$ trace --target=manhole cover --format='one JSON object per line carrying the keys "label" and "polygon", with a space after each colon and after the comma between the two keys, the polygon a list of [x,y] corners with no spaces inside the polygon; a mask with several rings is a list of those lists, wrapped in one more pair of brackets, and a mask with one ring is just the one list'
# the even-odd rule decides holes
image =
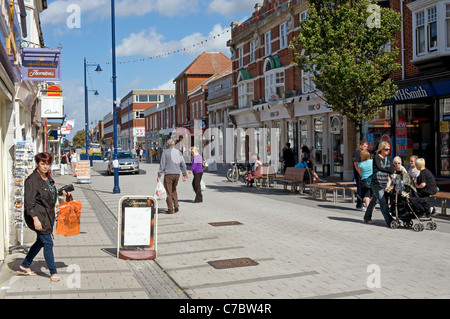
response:
{"label": "manhole cover", "polygon": [[241,225],[243,224],[237,221],[227,221],[225,222],[214,222],[208,223],[211,225],[216,227],[219,226],[226,226],[237,225]]}
{"label": "manhole cover", "polygon": [[231,259],[212,261],[207,262],[216,269],[222,269],[240,267],[255,266],[260,264],[249,258],[239,258],[235,259]]}

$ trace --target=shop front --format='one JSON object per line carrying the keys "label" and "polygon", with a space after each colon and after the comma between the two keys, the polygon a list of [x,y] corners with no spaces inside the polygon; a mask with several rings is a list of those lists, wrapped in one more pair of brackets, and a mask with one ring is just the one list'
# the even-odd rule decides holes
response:
{"label": "shop front", "polygon": [[450,152],[449,148],[450,120],[450,80],[438,82],[421,84],[399,89],[396,95],[383,109],[379,116],[372,121],[363,124],[362,136],[369,142],[369,150],[375,152],[380,141],[388,141],[391,145],[390,157],[397,156],[401,157],[404,166],[408,168],[410,156],[414,155],[425,159],[426,167],[439,179],[445,179],[450,176]]}

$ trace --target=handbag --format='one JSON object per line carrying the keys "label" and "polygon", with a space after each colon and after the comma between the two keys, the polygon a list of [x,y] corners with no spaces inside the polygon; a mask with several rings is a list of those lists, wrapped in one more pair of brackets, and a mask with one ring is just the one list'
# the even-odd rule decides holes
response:
{"label": "handbag", "polygon": [[209,164],[206,159],[203,159],[203,168],[207,168],[209,165]]}
{"label": "handbag", "polygon": [[59,205],[59,211],[56,230],[56,235],[62,235],[67,237],[77,235],[80,233],[80,225],[81,209],[82,205],[80,201],[73,199],[72,195],[66,196],[66,201]]}

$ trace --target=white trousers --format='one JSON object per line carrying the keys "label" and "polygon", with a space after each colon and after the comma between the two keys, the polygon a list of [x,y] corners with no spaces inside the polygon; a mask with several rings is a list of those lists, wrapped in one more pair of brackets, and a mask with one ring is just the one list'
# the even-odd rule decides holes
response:
{"label": "white trousers", "polygon": [[67,164],[61,164],[60,174],[63,175],[69,174],[68,173],[68,169]]}

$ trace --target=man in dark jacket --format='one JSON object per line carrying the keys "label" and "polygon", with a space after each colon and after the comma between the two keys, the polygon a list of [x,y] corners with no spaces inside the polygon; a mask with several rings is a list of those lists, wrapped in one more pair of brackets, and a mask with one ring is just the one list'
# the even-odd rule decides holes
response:
{"label": "man in dark jacket", "polygon": [[287,167],[293,167],[297,164],[296,163],[293,151],[292,150],[290,147],[290,143],[288,142],[282,151],[284,167],[284,172],[286,171]]}

